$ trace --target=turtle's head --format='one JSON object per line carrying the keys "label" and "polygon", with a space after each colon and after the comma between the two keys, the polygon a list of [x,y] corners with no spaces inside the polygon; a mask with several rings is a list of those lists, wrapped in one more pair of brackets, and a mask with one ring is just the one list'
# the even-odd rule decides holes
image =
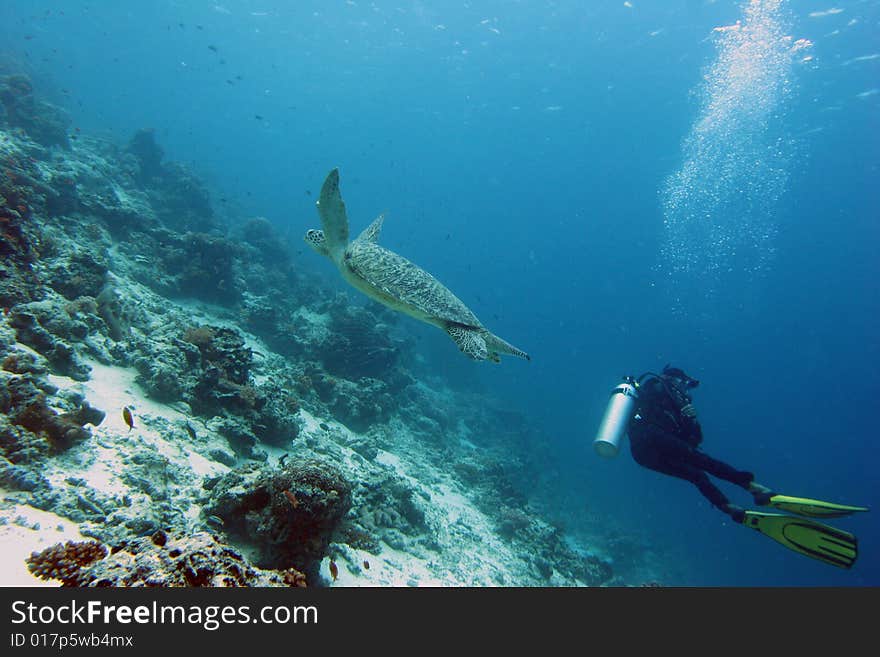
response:
{"label": "turtle's head", "polygon": [[309,229],[304,236],[304,241],[314,250],[323,256],[330,257],[330,254],[326,244],[324,233],[322,230],[314,229]]}

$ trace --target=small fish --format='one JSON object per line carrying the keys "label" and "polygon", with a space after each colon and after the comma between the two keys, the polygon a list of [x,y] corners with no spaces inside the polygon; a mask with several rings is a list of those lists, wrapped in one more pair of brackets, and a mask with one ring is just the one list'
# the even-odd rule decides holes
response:
{"label": "small fish", "polygon": [[132,413],[129,407],[125,406],[122,411],[122,415],[125,422],[128,426],[130,431],[134,426],[134,422]]}
{"label": "small fish", "polygon": [[196,439],[197,437],[197,433],[189,423],[185,423],[185,428],[187,432],[192,439]]}
{"label": "small fish", "polygon": [[284,490],[284,494],[287,498],[293,508],[296,509],[299,507],[299,501],[294,494],[289,490]]}
{"label": "small fish", "polygon": [[255,114],[254,116],[256,120],[262,121],[264,118],[263,116],[259,114]]}
{"label": "small fish", "polygon": [[215,515],[212,515],[207,518],[207,521],[211,524],[219,526],[223,526],[225,524],[223,520],[219,517]]}
{"label": "small fish", "polygon": [[331,559],[329,563],[329,571],[333,581],[336,581],[338,576],[338,568],[336,562]]}
{"label": "small fish", "polygon": [[363,566],[365,570],[369,570],[370,568],[370,564],[368,560],[364,560],[363,562]]}
{"label": "small fish", "polygon": [[319,427],[325,431],[330,429],[330,428],[326,423],[322,422],[320,424],[319,422]]}
{"label": "small fish", "polygon": [[218,49],[216,46],[212,45],[207,45],[208,49],[216,53],[217,51],[218,53]]}

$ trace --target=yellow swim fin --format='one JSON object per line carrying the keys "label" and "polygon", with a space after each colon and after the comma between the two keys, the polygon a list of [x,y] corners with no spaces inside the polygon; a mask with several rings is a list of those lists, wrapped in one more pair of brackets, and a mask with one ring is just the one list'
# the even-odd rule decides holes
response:
{"label": "yellow swim fin", "polygon": [[853,513],[870,511],[867,507],[850,506],[806,498],[801,498],[774,494],[767,499],[766,503],[778,509],[804,516],[815,518],[834,518],[849,515]]}
{"label": "yellow swim fin", "polygon": [[812,520],[779,514],[773,514],[754,511],[744,511],[743,524],[754,529],[778,542],[789,549],[831,565],[847,569],[851,568],[857,559],[858,551],[857,538],[852,534]]}

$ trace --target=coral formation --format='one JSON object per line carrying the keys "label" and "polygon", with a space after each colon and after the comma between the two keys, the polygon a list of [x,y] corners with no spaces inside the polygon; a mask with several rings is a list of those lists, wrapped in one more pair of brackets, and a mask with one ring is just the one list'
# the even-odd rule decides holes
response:
{"label": "coral formation", "polygon": [[283,467],[246,465],[231,472],[215,483],[204,513],[222,518],[227,533],[252,545],[257,551],[256,563],[262,567],[278,569],[296,568],[310,577],[314,576],[334,533],[351,506],[351,487],[337,468],[325,462],[312,460],[299,463],[290,463]]}
{"label": "coral formation", "polygon": [[4,110],[5,119],[10,126],[21,128],[31,139],[44,146],[56,145],[69,149],[68,130],[71,121],[66,111],[52,104],[35,97],[30,79],[26,75],[14,74],[0,77],[0,102]]}
{"label": "coral formation", "polygon": [[83,576],[83,570],[95,562],[104,558],[108,552],[107,548],[99,542],[95,541],[78,542],[68,541],[66,543],[48,547],[40,552],[34,552],[27,560],[28,569],[36,576],[42,579],[56,579],[61,581],[63,586],[70,587],[82,586],[88,584],[88,578]]}
{"label": "coral formation", "polygon": [[125,541],[109,550],[99,542],[93,541],[77,543],[70,541],[63,545],[53,546],[31,556],[27,564],[34,574],[44,579],[60,579],[64,586],[95,587],[237,587],[260,586],[306,586],[306,579],[304,575],[293,570],[278,572],[266,571],[253,567],[239,552],[222,544],[212,535],[202,532],[187,536],[169,536],[160,529],[151,535]]}
{"label": "coral formation", "polygon": [[147,196],[159,219],[164,226],[178,234],[183,233],[207,233],[216,229],[213,206],[208,192],[201,180],[183,165],[177,162],[170,162],[163,165],[164,175],[161,186],[151,186],[146,189]]}
{"label": "coral formation", "polygon": [[[2,383],[4,391],[0,397],[4,417],[0,423],[0,447],[7,459],[14,463],[25,463],[33,461],[37,455],[61,452],[89,438],[91,434],[86,424],[100,425],[104,417],[104,412],[93,408],[83,399],[75,409],[60,414],[48,405],[46,392],[37,387],[38,380],[29,375],[8,377]],[[30,435],[24,435],[15,428],[26,430]]]}
{"label": "coral formation", "polygon": [[157,142],[155,136],[155,130],[147,128],[135,131],[128,145],[128,151],[136,157],[139,166],[138,177],[142,183],[150,183],[152,179],[163,176],[162,160],[164,156],[164,152]]}
{"label": "coral formation", "polygon": [[241,291],[235,271],[235,261],[238,254],[238,247],[223,236],[200,232],[189,232],[178,238],[161,253],[163,267],[175,281],[176,295],[196,298],[224,305],[232,305],[240,299]]}
{"label": "coral formation", "polygon": [[89,367],[82,362],[71,344],[53,335],[49,330],[62,331],[70,330],[72,336],[84,337],[82,325],[69,320],[65,322],[61,313],[56,313],[52,304],[44,302],[32,302],[27,304],[21,304],[9,313],[8,323],[16,332],[16,337],[21,343],[29,346],[46,358],[55,371],[81,381],[87,380],[89,375]]}

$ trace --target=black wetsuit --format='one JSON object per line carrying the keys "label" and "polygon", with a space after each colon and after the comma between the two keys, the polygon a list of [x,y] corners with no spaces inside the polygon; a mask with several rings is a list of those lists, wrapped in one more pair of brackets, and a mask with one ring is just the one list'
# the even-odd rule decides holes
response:
{"label": "black wetsuit", "polygon": [[644,467],[689,481],[694,484],[713,505],[724,512],[728,512],[728,498],[709,480],[709,474],[747,489],[754,478],[753,473],[738,470],[723,462],[709,456],[699,449],[702,439],[702,429],[696,418],[681,414],[681,408],[690,402],[690,398],[684,392],[667,380],[652,376],[640,385],[638,394],[637,411],[628,428],[631,452],[635,461]]}

